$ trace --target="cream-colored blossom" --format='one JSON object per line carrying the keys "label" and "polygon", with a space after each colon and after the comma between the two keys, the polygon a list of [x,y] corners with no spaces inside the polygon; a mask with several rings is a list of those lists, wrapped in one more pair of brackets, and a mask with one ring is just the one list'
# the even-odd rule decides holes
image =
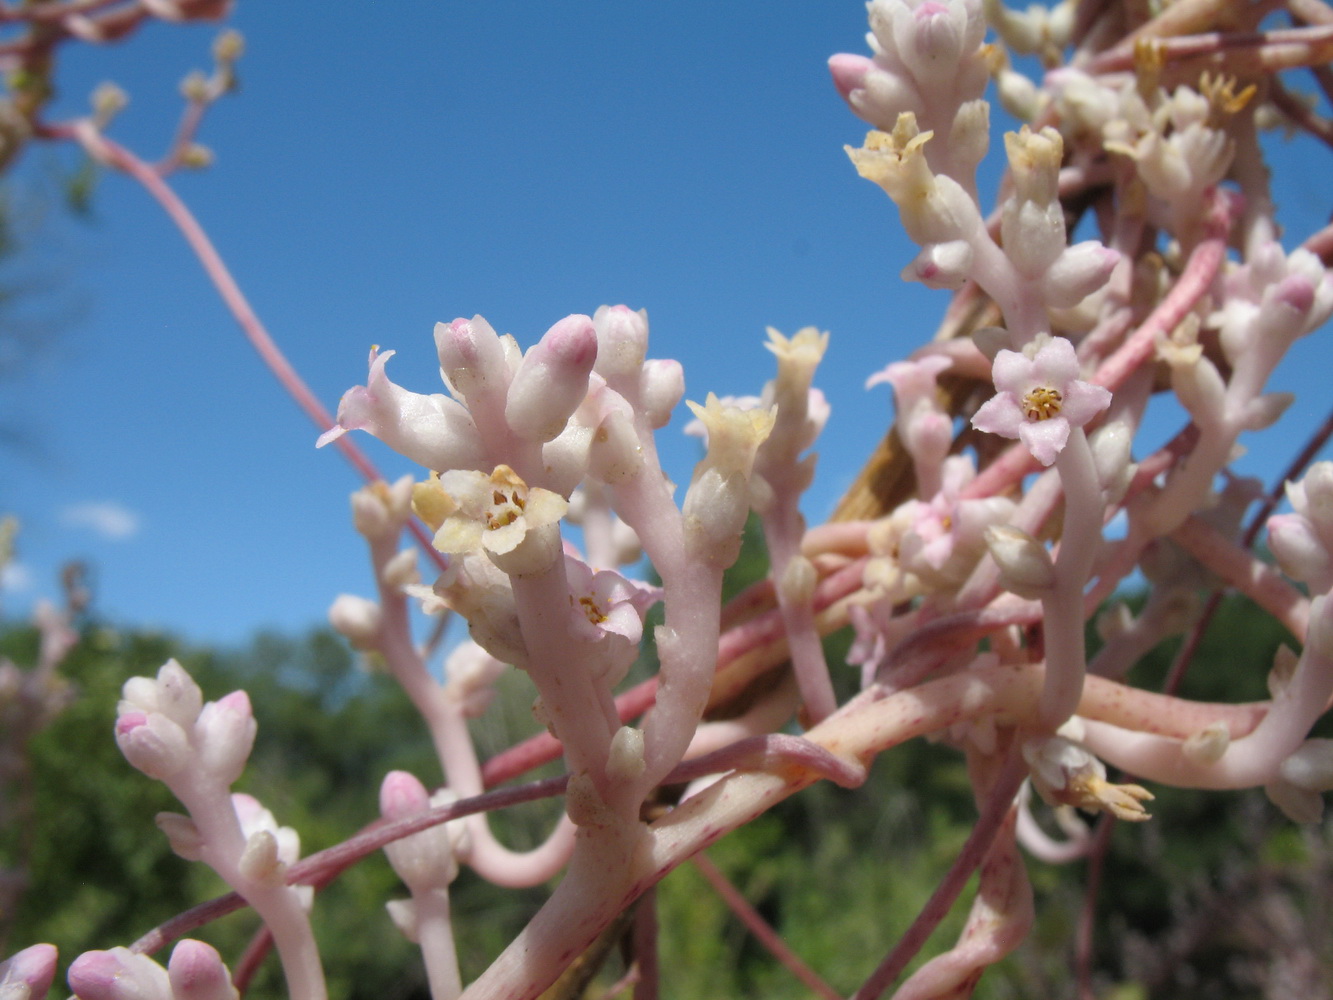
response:
{"label": "cream-colored blossom", "polygon": [[[439,477],[439,487],[457,507],[446,516],[435,533],[434,546],[449,555],[484,551],[499,568],[510,575],[529,575],[547,570],[560,555],[561,545],[558,524],[568,507],[568,502],[560,495],[539,487],[529,487],[509,466],[499,465],[489,475],[471,470],[452,470]],[[432,503],[431,494],[427,491],[421,495]]]}
{"label": "cream-colored blossom", "polygon": [[1044,801],[1053,806],[1069,805],[1087,812],[1109,811],[1120,820],[1143,821],[1150,818],[1141,804],[1155,797],[1145,789],[1135,784],[1117,784],[1107,781],[1105,766],[1085,748],[1065,738],[1057,736],[1029,741],[1023,745],[1022,752],[1030,768],[1032,784]]}

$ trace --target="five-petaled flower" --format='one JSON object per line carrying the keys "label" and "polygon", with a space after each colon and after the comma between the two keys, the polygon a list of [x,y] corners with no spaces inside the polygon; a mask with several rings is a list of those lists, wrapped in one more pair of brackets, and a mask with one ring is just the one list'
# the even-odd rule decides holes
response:
{"label": "five-petaled flower", "polygon": [[558,494],[539,487],[529,487],[510,467],[500,464],[490,475],[470,470],[450,470],[428,484],[413,497],[418,509],[431,495],[432,482],[437,493],[436,516],[442,515],[434,540],[435,547],[444,553],[459,554],[484,550],[496,566],[510,575],[523,576],[546,571],[562,553],[558,524],[568,508],[568,502]]}
{"label": "five-petaled flower", "polygon": [[973,415],[972,423],[978,430],[1020,440],[1043,465],[1051,465],[1067,443],[1071,428],[1082,427],[1110,404],[1111,393],[1105,388],[1080,380],[1078,362],[1072,345],[1066,338],[1049,339],[1031,358],[1022,353],[1000,350],[993,363],[992,374],[997,393]]}

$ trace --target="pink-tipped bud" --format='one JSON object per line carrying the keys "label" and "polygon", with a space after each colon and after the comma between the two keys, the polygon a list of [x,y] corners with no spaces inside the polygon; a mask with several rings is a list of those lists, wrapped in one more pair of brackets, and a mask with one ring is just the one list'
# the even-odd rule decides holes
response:
{"label": "pink-tipped bud", "polygon": [[919,83],[930,84],[952,83],[958,74],[967,28],[967,14],[960,4],[948,4],[933,0],[927,0],[913,9],[904,4],[894,10],[893,22],[900,55]]}
{"label": "pink-tipped bud", "polygon": [[450,385],[473,406],[488,395],[501,394],[507,389],[511,374],[501,340],[489,323],[479,315],[469,320],[458,318],[447,324],[437,323],[434,333],[441,370]]}
{"label": "pink-tipped bud", "polygon": [[236,1000],[239,994],[232,984],[230,974],[217,951],[211,946],[203,942],[191,939],[183,939],[175,946],[168,964],[168,974],[175,1000]]}
{"label": "pink-tipped bud", "polygon": [[13,996],[22,1000],[44,1000],[54,979],[58,954],[55,945],[43,943],[29,946],[0,963],[0,997],[7,998]]}
{"label": "pink-tipped bud", "polygon": [[645,360],[648,341],[648,322],[646,310],[634,311],[624,305],[600,306],[592,318],[597,335],[597,355],[594,370],[609,381],[619,377],[635,377]]}
{"label": "pink-tipped bud", "polygon": [[408,771],[395,770],[386,775],[380,790],[380,811],[383,818],[390,821],[395,821],[419,814],[429,809],[429,795],[423,783]]}
{"label": "pink-tipped bud", "polygon": [[[384,849],[391,866],[414,894],[420,892],[447,887],[457,875],[455,844],[447,824],[440,824],[386,845]],[[387,774],[381,787],[380,804],[382,817],[391,821],[419,815],[432,807],[433,803],[422,784],[415,776],[403,771],[394,771]]]}
{"label": "pink-tipped bud", "polygon": [[672,412],[684,396],[685,388],[683,369],[679,362],[667,359],[655,359],[645,362],[640,382],[640,405],[651,429],[661,428],[669,422]]}
{"label": "pink-tipped bud", "polygon": [[505,407],[505,419],[515,434],[530,441],[547,442],[557,437],[587,394],[590,374],[597,356],[597,333],[590,317],[575,314],[558,321],[525,355],[509,386]]}
{"label": "pink-tipped bud", "polygon": [[1121,256],[1118,252],[1094,240],[1079,243],[1064,250],[1051,266],[1043,282],[1047,305],[1057,308],[1074,308],[1089,295],[1103,287],[1109,279]]}
{"label": "pink-tipped bud", "polygon": [[903,269],[900,277],[905,281],[918,281],[933,289],[958,290],[970,275],[974,255],[971,245],[963,240],[953,240],[940,243],[927,244],[912,262]]}
{"label": "pink-tipped bud", "polygon": [[1275,301],[1301,314],[1308,312],[1314,303],[1315,293],[1314,285],[1302,274],[1293,274],[1282,280],[1275,291]]}
{"label": "pink-tipped bud", "polygon": [[115,727],[116,741],[125,757],[133,766],[152,778],[165,781],[180,773],[190,763],[191,749],[185,730],[160,713],[147,714],[133,710],[120,712]]}
{"label": "pink-tipped bud", "polygon": [[252,749],[257,729],[248,695],[242,690],[237,690],[217,701],[205,705],[195,725],[195,738],[201,768],[228,786],[240,777]]}
{"label": "pink-tipped bud", "polygon": [[828,61],[828,66],[835,88],[841,97],[850,103],[854,91],[864,89],[867,75],[875,68],[874,62],[869,58],[862,55],[842,53],[833,55]]}
{"label": "pink-tipped bud", "polygon": [[172,991],[167,971],[146,955],[133,953],[122,946],[106,951],[90,951],[79,956],[71,965],[68,974],[68,984],[80,1000],[173,1000]]}

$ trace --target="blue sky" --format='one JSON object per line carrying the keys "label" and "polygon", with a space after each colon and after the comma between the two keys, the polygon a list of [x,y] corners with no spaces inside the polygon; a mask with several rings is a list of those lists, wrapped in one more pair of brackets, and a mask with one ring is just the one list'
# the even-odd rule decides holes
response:
{"label": "blue sky", "polygon": [[[947,296],[897,280],[912,252],[883,193],[857,178],[841,148],[865,133],[831,88],[824,62],[836,51],[864,52],[864,8],[858,1],[745,5],[700,2],[539,5],[510,3],[268,4],[241,1],[232,22],[247,37],[240,92],[216,106],[199,137],[218,157],[212,169],[172,180],[208,230],[272,334],[328,406],[364,377],[368,345],[397,349],[390,376],[417,391],[438,390],[432,324],[479,312],[526,347],[560,317],[617,301],[650,311],[653,354],[684,362],[689,395],[757,393],[772,370],[762,331],[817,325],[833,335],[818,381],[834,403],[808,516],[825,516],[891,418],[888,389],[862,390],[866,376],[930,336]],[[166,628],[198,641],[238,643],[261,626],[297,631],[319,622],[337,592],[370,592],[364,552],[350,525],[346,496],[358,481],[332,450],[314,450],[316,432],[254,356],[164,214],[126,177],[103,176],[90,224],[71,220],[59,206],[57,175],[78,163],[69,149],[31,148],[16,177],[29,248],[0,279],[37,288],[20,301],[22,318],[55,327],[0,395],[0,423],[26,440],[0,457],[0,508],[20,515],[22,572],[0,601],[20,613],[70,557],[94,564],[99,614],[118,623]],[[208,64],[213,28],[150,26],[126,45],[63,50],[60,110],[76,113],[99,80],[116,80],[133,99],[110,133],[143,155],[157,156],[175,127],[180,77]],[[1255,448],[1242,467],[1271,480],[1327,404],[1327,346],[1307,338],[1274,386],[1305,393],[1287,423]],[[1279,191],[1284,217],[1295,234],[1319,226],[1333,189],[1323,170]],[[670,472],[684,481],[697,452],[675,422],[664,443]],[[409,472],[407,464],[374,447],[386,474]],[[1313,151],[1307,145],[1281,153],[1288,165]]]}

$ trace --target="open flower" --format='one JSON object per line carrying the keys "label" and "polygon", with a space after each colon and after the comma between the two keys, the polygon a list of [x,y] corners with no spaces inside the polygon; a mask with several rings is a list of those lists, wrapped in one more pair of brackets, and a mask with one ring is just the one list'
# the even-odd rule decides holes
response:
{"label": "open flower", "polygon": [[996,356],[992,371],[997,393],[980,408],[972,419],[973,426],[982,431],[1020,440],[1043,465],[1050,466],[1067,443],[1071,428],[1083,426],[1110,404],[1111,393],[1107,389],[1078,379],[1078,363],[1072,344],[1064,338],[1051,338],[1030,358],[1023,353],[1001,350]]}
{"label": "open flower", "polygon": [[434,539],[435,548],[450,555],[484,550],[498,568],[511,575],[526,575],[544,572],[562,552],[558,524],[568,507],[568,502],[558,494],[539,487],[530,487],[507,465],[499,465],[488,475],[480,472],[459,470],[447,472],[438,479],[439,487],[457,507],[443,519]]}

